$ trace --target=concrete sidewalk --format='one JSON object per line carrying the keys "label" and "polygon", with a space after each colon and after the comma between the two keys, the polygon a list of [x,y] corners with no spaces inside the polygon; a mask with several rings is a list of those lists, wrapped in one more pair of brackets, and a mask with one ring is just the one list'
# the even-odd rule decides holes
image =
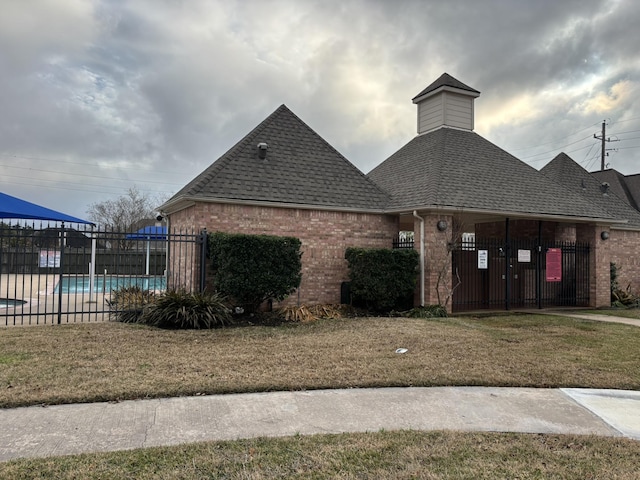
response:
{"label": "concrete sidewalk", "polygon": [[608,390],[468,387],[437,387],[428,388],[349,389],[203,396],[102,403],[30,407],[0,410],[0,461],[23,457],[40,457],[92,452],[112,451],[193,442],[301,434],[356,432],[403,429],[517,432],[625,436],[640,440],[640,392]]}
{"label": "concrete sidewalk", "polygon": [[614,323],[618,323],[640,327],[640,319],[635,319],[631,318],[608,315],[604,314],[588,313],[582,313],[578,312],[574,313],[567,313],[549,312],[547,313],[573,318],[596,321]]}

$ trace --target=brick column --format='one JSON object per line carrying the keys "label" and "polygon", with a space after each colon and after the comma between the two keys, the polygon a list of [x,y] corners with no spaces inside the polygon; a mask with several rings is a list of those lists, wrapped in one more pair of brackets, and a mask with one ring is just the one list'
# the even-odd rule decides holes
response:
{"label": "brick column", "polygon": [[[452,283],[451,268],[452,262],[448,244],[451,240],[451,234],[453,226],[453,217],[449,215],[424,215],[425,245],[425,304],[435,304],[447,302],[447,298],[451,293]],[[438,230],[438,221],[446,222],[447,226],[446,230],[442,231]],[[452,298],[448,298],[447,309],[451,313],[452,303]],[[419,227],[419,221],[416,220],[416,227]]]}
{"label": "brick column", "polygon": [[603,240],[601,236],[602,232],[609,234],[609,227],[605,227],[593,224],[578,224],[576,227],[576,241],[581,242],[589,243],[590,249],[589,269],[590,299],[589,303],[591,307],[606,307],[610,306],[610,267],[611,257],[609,249],[609,239]]}

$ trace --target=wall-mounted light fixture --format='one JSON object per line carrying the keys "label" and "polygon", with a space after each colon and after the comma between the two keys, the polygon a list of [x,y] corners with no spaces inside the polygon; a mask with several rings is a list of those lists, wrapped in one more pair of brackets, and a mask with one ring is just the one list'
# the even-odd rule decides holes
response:
{"label": "wall-mounted light fixture", "polygon": [[440,231],[442,232],[446,230],[448,226],[447,222],[443,220],[439,220],[441,221],[438,221],[436,226],[437,226],[438,231]]}
{"label": "wall-mounted light fixture", "polygon": [[608,231],[602,231],[600,236],[603,241],[609,239],[609,237],[610,235]]}

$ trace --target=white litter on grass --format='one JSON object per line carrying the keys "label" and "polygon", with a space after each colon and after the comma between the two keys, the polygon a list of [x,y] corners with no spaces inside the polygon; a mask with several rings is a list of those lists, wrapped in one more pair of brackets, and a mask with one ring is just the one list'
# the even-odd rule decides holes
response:
{"label": "white litter on grass", "polygon": [[399,348],[395,350],[396,355],[397,354],[403,354],[408,352],[408,349],[404,348]]}

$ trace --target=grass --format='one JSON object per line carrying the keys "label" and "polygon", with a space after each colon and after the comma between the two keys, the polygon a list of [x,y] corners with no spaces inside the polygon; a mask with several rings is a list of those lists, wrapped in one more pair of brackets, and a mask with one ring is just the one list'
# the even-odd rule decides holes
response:
{"label": "grass", "polygon": [[[319,321],[314,323],[264,327],[257,326],[216,330],[170,331],[119,323],[3,329],[0,333],[0,407],[116,400],[201,394],[330,388],[463,385],[640,389],[640,335],[637,327],[550,316],[520,315],[476,318],[468,317],[442,319],[370,318]],[[401,356],[394,352],[399,347],[407,348],[409,352]]]}
{"label": "grass", "polygon": [[125,478],[166,480],[214,478],[225,479],[273,479],[278,478],[311,479],[466,479],[524,478],[535,479],[591,479],[602,478],[637,479],[637,459],[640,454],[640,442],[618,438],[601,438],[590,436],[398,431],[352,434],[302,436],[268,439],[262,438],[229,442],[216,442],[54,458],[18,460],[0,464],[0,479],[98,479]]}
{"label": "grass", "polygon": [[[640,389],[640,335],[639,327],[542,315],[504,315],[439,319],[365,318],[265,327],[256,326],[208,331],[169,331],[129,324],[113,323],[0,329],[0,407],[40,404],[100,401],[213,393],[355,387],[471,385]],[[231,478],[256,479],[281,478],[427,478],[556,478],[560,479],[637,478],[637,459],[640,455],[640,442],[617,438],[577,436],[481,433],[383,431],[374,433],[305,436],[206,443],[106,453],[0,462],[0,478],[104,479],[109,478],[169,479]],[[398,346],[409,349],[405,355],[394,354]]]}

